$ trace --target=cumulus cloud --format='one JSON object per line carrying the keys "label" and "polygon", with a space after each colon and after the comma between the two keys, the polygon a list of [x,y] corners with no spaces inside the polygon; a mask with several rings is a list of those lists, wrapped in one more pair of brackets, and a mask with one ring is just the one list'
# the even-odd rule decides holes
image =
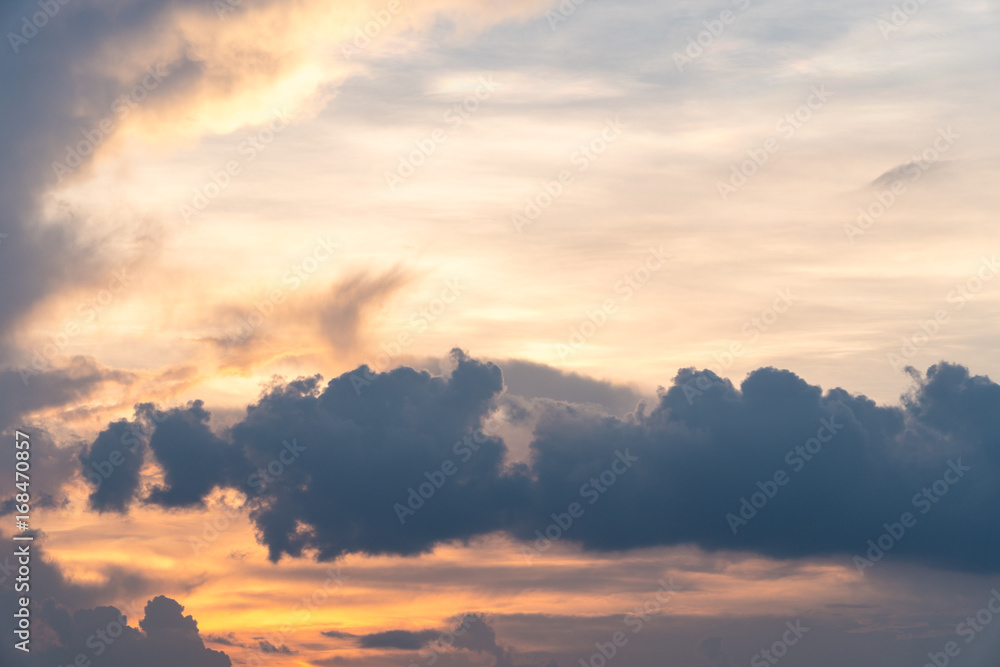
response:
{"label": "cumulus cloud", "polygon": [[[506,447],[500,439],[480,433],[472,439],[503,385],[499,367],[459,356],[458,366],[448,379],[404,368],[374,375],[365,367],[335,379],[321,389],[316,378],[278,387],[248,409],[247,418],[232,428],[231,437],[260,471],[281,471],[255,496],[251,515],[274,560],[283,553],[298,556],[306,549],[316,549],[320,558],[332,558],[351,551],[413,554],[428,550],[439,540],[459,539],[501,528],[509,521],[505,513],[525,502],[528,481],[523,468],[506,469],[504,462]],[[428,482],[426,473],[439,472],[445,459],[455,459],[456,471],[429,502],[435,511],[400,514],[396,505],[406,506],[409,488]],[[286,443],[294,439],[300,449],[295,459]]]}
{"label": "cumulus cloud", "polygon": [[[231,667],[232,662],[225,653],[206,648],[192,616],[183,614],[184,607],[170,597],[158,596],[146,603],[143,617],[136,627],[129,625],[127,617],[117,608],[109,606],[71,610],[51,599],[35,607],[34,629],[35,637],[30,654],[22,654],[5,642],[0,654],[6,656],[5,664],[27,667],[73,664],[81,654],[91,661],[110,667],[124,667],[140,664],[152,667],[175,667],[182,664],[194,667]],[[3,625],[11,625],[6,618]]]}
{"label": "cumulus cloud", "polygon": [[[900,405],[886,407],[837,387],[825,392],[790,372],[767,367],[754,371],[737,387],[709,371],[681,370],[653,408],[617,418],[594,407],[539,400],[530,464],[509,464],[504,441],[482,431],[504,388],[500,368],[455,352],[456,368],[448,378],[404,368],[376,375],[363,367],[320,386],[318,377],[277,385],[247,410],[247,417],[222,436],[210,432],[200,403],[155,428],[153,453],[167,472],[168,487],[149,498],[159,504],[194,503],[216,486],[231,485],[248,491],[251,518],[272,559],[311,552],[323,560],[350,553],[417,554],[448,540],[464,540],[502,530],[544,549],[546,531],[593,550],[617,550],[660,545],[693,544],[708,550],[743,550],[780,558],[860,554],[907,510],[917,523],[893,548],[893,557],[957,570],[996,571],[1000,514],[997,510],[1000,386],[957,365],[941,364],[931,367]],[[257,489],[251,494],[239,471],[244,456]],[[571,503],[579,515],[566,525]]]}
{"label": "cumulus cloud", "polygon": [[194,401],[185,408],[177,408],[155,418],[156,427],[149,441],[149,447],[164,470],[165,484],[152,489],[149,501],[167,507],[180,507],[200,504],[208,493],[218,486],[227,482],[243,464],[244,460],[240,452],[214,434],[208,426],[209,414],[204,408],[202,401]]}
{"label": "cumulus cloud", "polygon": [[93,488],[88,500],[91,508],[101,512],[111,510],[122,512],[127,510],[141,483],[140,473],[146,451],[145,442],[136,437],[136,423],[120,419],[101,432],[87,450],[80,453],[79,458],[85,476]]}
{"label": "cumulus cloud", "polygon": [[[589,479],[597,479],[613,460],[613,452],[627,446],[638,460],[628,474],[593,505],[566,536],[592,549],[618,549],[654,545],[692,543],[707,549],[743,549],[781,558],[860,553],[908,509],[920,523],[896,545],[892,556],[960,569],[995,570],[997,545],[984,545],[981,535],[995,533],[1000,516],[989,507],[996,497],[996,440],[929,422],[912,406],[923,401],[940,406],[929,388],[944,384],[953,389],[964,384],[993,385],[987,378],[972,379],[965,368],[943,364],[930,369],[927,380],[903,406],[883,406],[839,388],[824,392],[790,372],[767,368],[754,370],[738,388],[709,372],[681,371],[653,411],[631,422],[564,409],[551,411],[536,430],[534,470],[542,497],[541,507],[561,511]],[[949,489],[947,501],[913,500],[958,463],[971,469]],[[975,406],[960,400],[946,410],[996,411],[986,400]],[[774,492],[763,507],[744,509],[743,499]],[[788,481],[776,488],[771,485],[780,470]],[[551,522],[540,512],[536,521],[545,525]]]}
{"label": "cumulus cloud", "polygon": [[[28,593],[31,601],[31,651],[26,653],[14,648],[12,640],[0,644],[0,663],[20,667],[49,667],[53,665],[76,664],[77,656],[83,654],[93,664],[121,667],[139,664],[157,667],[175,667],[180,664],[196,667],[230,667],[231,663],[226,654],[206,649],[193,616],[182,614],[184,608],[177,601],[163,595],[147,598],[148,590],[164,583],[151,581],[134,572],[115,566],[105,567],[106,583],[78,583],[66,577],[61,567],[47,556],[43,534],[35,534],[36,539],[31,544],[31,578],[29,591],[15,591],[16,559],[8,554],[0,565],[0,607],[7,611],[0,620],[0,630],[8,637],[14,637],[14,610],[20,608],[17,599]],[[137,626],[129,622],[130,607],[126,611],[100,604],[110,599],[133,600],[137,612],[142,600],[148,600]],[[0,531],[0,539],[9,541],[9,536]]]}

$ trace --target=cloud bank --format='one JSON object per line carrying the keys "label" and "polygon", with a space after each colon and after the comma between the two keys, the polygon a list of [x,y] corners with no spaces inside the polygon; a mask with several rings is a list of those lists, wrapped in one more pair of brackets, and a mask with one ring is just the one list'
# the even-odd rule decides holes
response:
{"label": "cloud bank", "polygon": [[[681,370],[650,410],[643,405],[626,417],[610,416],[593,407],[554,401],[519,402],[537,411],[529,464],[509,464],[503,440],[489,433],[489,422],[506,400],[501,368],[454,351],[455,370],[445,378],[403,367],[378,375],[363,367],[322,384],[317,376],[279,384],[247,408],[246,417],[222,435],[208,429],[208,414],[200,401],[171,411],[151,430],[150,448],[166,479],[141,500],[167,507],[195,505],[216,487],[246,492],[251,517],[271,559],[308,554],[325,561],[350,553],[410,555],[432,550],[436,544],[504,531],[525,541],[528,559],[543,555],[553,539],[564,539],[591,550],[610,551],[660,545],[692,544],[708,550],[746,550],[773,557],[862,556],[875,563],[885,554],[943,568],[994,573],[1000,562],[1000,468],[1000,386],[959,366],[943,363],[931,367],[898,406],[882,406],[838,387],[825,392],[788,371],[765,367],[752,372],[738,387],[708,371]],[[122,429],[119,423],[100,435],[85,456],[91,457]],[[122,485],[135,490],[134,475],[126,471]],[[121,509],[123,501],[103,509]]]}

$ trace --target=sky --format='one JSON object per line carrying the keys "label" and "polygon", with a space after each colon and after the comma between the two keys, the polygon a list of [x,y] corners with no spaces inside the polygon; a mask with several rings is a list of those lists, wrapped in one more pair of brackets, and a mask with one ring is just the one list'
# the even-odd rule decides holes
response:
{"label": "sky", "polygon": [[[0,7],[0,151],[0,542],[1,664],[28,667],[258,667],[765,667],[993,667],[1000,652],[1000,452],[1000,279],[998,211],[1000,8],[995,2],[723,0],[715,3],[636,0],[13,0]],[[18,573],[18,535],[30,540],[30,582]],[[30,609],[30,643],[16,634],[19,608]],[[31,484],[18,488],[17,464],[28,460]]]}

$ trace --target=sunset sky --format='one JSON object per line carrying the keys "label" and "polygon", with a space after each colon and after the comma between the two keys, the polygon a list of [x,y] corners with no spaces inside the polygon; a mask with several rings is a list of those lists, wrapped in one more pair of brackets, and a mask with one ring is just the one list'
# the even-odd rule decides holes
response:
{"label": "sunset sky", "polygon": [[694,0],[19,0],[3,3],[0,110],[0,538],[15,546],[15,433],[28,433],[31,445],[31,653],[15,649],[15,547],[0,548],[1,664],[28,667],[353,667],[841,667],[996,667],[1000,648],[1000,505],[1000,255],[999,6],[995,2]]}

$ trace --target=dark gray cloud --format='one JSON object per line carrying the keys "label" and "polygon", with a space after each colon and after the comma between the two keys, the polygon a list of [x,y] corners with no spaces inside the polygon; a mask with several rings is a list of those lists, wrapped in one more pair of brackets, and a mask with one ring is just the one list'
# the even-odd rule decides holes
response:
{"label": "dark gray cloud", "polygon": [[260,639],[255,648],[264,653],[274,653],[286,655],[296,654],[298,652],[291,649],[284,644],[276,645],[266,640]]}
{"label": "dark gray cloud", "polygon": [[226,635],[206,635],[203,641],[231,647],[247,649],[252,652],[257,652],[267,654],[275,654],[290,655],[297,654],[298,651],[291,649],[285,644],[276,645],[271,642],[259,637],[254,637],[254,642],[249,644],[238,641],[234,633],[229,633]]}
{"label": "dark gray cloud", "polygon": [[971,376],[967,369],[958,365],[940,364],[931,367],[924,378],[911,371],[919,388],[906,398],[907,409],[923,423],[943,434],[954,434],[959,440],[974,443],[979,443],[986,454],[1000,461],[1000,386],[984,376]]}
{"label": "dark gray cloud", "polygon": [[[183,615],[183,606],[166,596],[146,597],[152,588],[162,586],[166,582],[153,582],[134,572],[117,566],[106,567],[102,573],[108,581],[100,584],[79,584],[67,578],[60,567],[46,555],[44,534],[36,533],[30,548],[31,568],[30,591],[15,591],[17,559],[8,554],[0,565],[0,609],[5,610],[0,620],[0,630],[8,640],[0,643],[0,664],[16,667],[46,667],[75,664],[81,654],[92,664],[108,667],[129,667],[140,664],[155,667],[175,667],[182,664],[192,667],[230,667],[231,663],[226,654],[206,649],[192,615]],[[14,611],[19,608],[18,599],[27,595],[31,601],[31,650],[28,654],[13,647]],[[101,603],[110,599],[134,600],[137,607],[147,599],[139,626],[130,625],[127,612]],[[10,544],[10,536],[0,532],[0,540]]]}
{"label": "dark gray cloud", "polygon": [[[251,516],[272,560],[314,549],[321,560],[352,552],[416,554],[447,540],[463,540],[502,530],[526,541],[538,556],[547,549],[545,533],[595,550],[610,551],[650,546],[692,544],[708,550],[748,551],[780,558],[859,555],[909,511],[916,523],[891,545],[891,558],[958,570],[996,571],[1000,564],[1000,428],[1000,387],[987,378],[972,376],[964,366],[933,365],[898,406],[883,406],[839,388],[824,391],[789,372],[766,367],[752,372],[738,387],[708,371],[681,370],[652,409],[617,418],[590,406],[539,400],[530,464],[507,464],[505,443],[479,430],[500,399],[503,383],[499,367],[455,353],[456,368],[447,379],[403,368],[376,375],[363,368],[320,385],[317,377],[277,386],[247,409],[247,417],[222,436],[210,433],[203,407],[195,403],[155,428],[153,452],[166,470],[169,490],[153,494],[154,503],[196,502],[214,487],[228,484],[250,491],[238,471],[242,455],[258,478],[250,498]],[[372,383],[358,394],[351,383],[359,374]]]}
{"label": "dark gray cloud", "polygon": [[[232,667],[231,659],[224,653],[206,648],[192,616],[183,614],[183,606],[171,598],[159,595],[148,602],[137,628],[130,625],[126,616],[118,608],[107,606],[72,610],[51,599],[34,606],[33,631],[35,637],[29,655],[17,650],[6,641],[0,651],[5,664],[21,667],[50,667],[54,665],[73,664],[81,654],[91,663],[106,667],[131,667],[135,665],[146,665],[150,667],[176,667],[183,664],[192,667]],[[2,625],[8,626],[12,623],[5,618]]]}
{"label": "dark gray cloud", "polygon": [[513,651],[509,648],[498,644],[495,630],[487,621],[483,614],[468,614],[463,617],[459,626],[465,630],[462,634],[457,634],[454,644],[456,648],[487,654],[497,658],[494,667],[513,667]]}
{"label": "dark gray cloud", "polygon": [[[929,423],[925,416],[932,407],[949,413],[968,409],[980,423],[1000,405],[972,392],[959,392],[960,386],[994,385],[985,378],[971,379],[966,368],[942,364],[933,368],[902,407],[884,407],[838,388],[825,392],[787,371],[765,368],[752,372],[738,388],[708,372],[681,371],[653,411],[631,422],[575,412],[570,408],[551,410],[535,430],[533,471],[543,507],[563,513],[569,501],[580,498],[579,488],[610,465],[615,451],[627,447],[638,460],[625,476],[598,499],[565,535],[591,549],[611,550],[644,546],[692,543],[707,549],[749,550],[775,557],[860,554],[907,510],[918,522],[893,548],[892,558],[911,558],[942,567],[996,571],[1000,544],[993,536],[1000,525],[1000,514],[990,509],[997,496],[996,438],[948,427],[942,420]],[[939,501],[912,500],[949,471],[949,460],[971,468]],[[744,498],[771,492],[759,508],[745,509],[734,535],[728,514],[739,517]],[[788,481],[778,488],[772,480],[780,470]],[[938,395],[943,393],[956,402],[948,406]],[[551,524],[541,512],[535,522]]]}
{"label": "dark gray cloud", "polygon": [[145,455],[146,443],[137,436],[137,422],[121,420],[108,426],[106,430],[102,431],[88,449],[79,455],[83,473],[93,488],[89,498],[90,507],[100,512],[112,510],[119,512],[127,511],[129,505],[138,491],[141,482],[140,473]]}
{"label": "dark gray cloud", "polygon": [[[460,539],[502,528],[510,521],[508,515],[527,501],[528,480],[523,467],[505,468],[506,447],[500,439],[484,435],[468,443],[502,387],[500,368],[460,356],[457,367],[448,379],[404,368],[372,376],[366,367],[340,377],[320,389],[317,379],[303,380],[275,389],[248,409],[247,418],[232,428],[231,437],[254,464],[262,479],[274,478],[254,497],[251,515],[274,560],[284,553],[298,557],[304,549],[316,549],[320,558],[332,558],[351,551],[413,554],[428,550],[438,541]],[[443,481],[442,464],[451,459],[457,467],[421,509],[401,521],[394,506],[408,504],[409,489]],[[358,375],[373,379],[359,394],[352,382]],[[294,439],[301,451],[295,452],[285,444]]]}
{"label": "dark gray cloud", "polygon": [[439,636],[440,632],[432,630],[418,631],[391,630],[359,636],[357,645],[362,648],[392,648],[404,650],[416,650],[424,647]]}
{"label": "dark gray cloud", "polygon": [[[389,630],[362,635],[356,635],[340,631],[324,631],[323,635],[339,639],[353,639],[359,648],[370,649],[416,650],[432,648],[435,659],[442,658],[446,664],[454,657],[456,651],[490,656],[494,659],[493,667],[536,666],[535,662],[514,661],[514,650],[498,643],[496,633],[485,615],[478,613],[467,613],[455,618],[455,623],[448,631],[428,630],[417,631]],[[332,661],[321,661],[317,664],[332,664]],[[546,667],[553,667],[550,662]]]}
{"label": "dark gray cloud", "polygon": [[[623,632],[625,641],[604,664],[626,667],[703,667],[731,665],[773,664],[759,654],[785,637],[796,640],[778,662],[809,667],[834,667],[847,664],[862,667],[905,667],[929,663],[927,652],[940,653],[947,642],[956,639],[955,625],[963,619],[962,612],[909,615],[883,608],[869,613],[834,614],[808,609],[777,616],[762,608],[759,614],[733,616],[718,614],[696,616],[677,613],[652,614],[645,617],[624,615],[625,610],[600,616],[525,614],[497,615],[491,620],[504,645],[545,647],[533,652],[514,651],[514,665],[555,663],[567,667],[601,663],[599,645],[609,652],[614,633]],[[993,622],[974,644],[961,647],[970,665],[987,664],[986,658],[1000,635]],[[989,594],[986,587],[981,600],[973,598],[970,609],[978,609]],[[800,638],[788,633],[788,622],[804,631]]]}
{"label": "dark gray cloud", "polygon": [[593,404],[602,408],[610,414],[622,416],[634,410],[643,397],[629,387],[597,380],[575,373],[563,371],[543,364],[520,360],[496,361],[503,371],[504,382],[509,392],[527,398],[546,398],[580,404]]}
{"label": "dark gray cloud", "polygon": [[242,646],[241,644],[236,641],[234,633],[230,633],[226,636],[216,635],[206,635],[204,638],[205,641],[222,645],[235,647]]}
{"label": "dark gray cloud", "polygon": [[163,468],[165,476],[165,485],[153,488],[149,497],[150,502],[167,507],[180,507],[200,504],[206,495],[215,488],[226,483],[245,468],[245,461],[240,452],[214,434],[208,426],[209,414],[204,408],[202,401],[194,401],[185,408],[174,409],[153,417],[153,410],[151,406],[140,407],[140,412],[147,413],[147,421],[156,420],[156,427],[149,441],[149,447]]}

